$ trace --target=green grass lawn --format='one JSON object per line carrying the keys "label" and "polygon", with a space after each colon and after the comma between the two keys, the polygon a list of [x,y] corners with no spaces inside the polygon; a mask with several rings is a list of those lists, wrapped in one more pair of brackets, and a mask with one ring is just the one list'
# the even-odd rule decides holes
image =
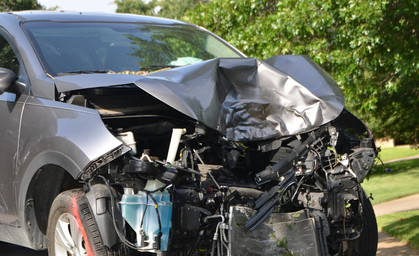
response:
{"label": "green grass lawn", "polygon": [[369,175],[369,179],[365,179],[362,185],[368,195],[372,192],[374,199],[372,202],[374,204],[403,197],[412,194],[419,193],[419,159],[412,160],[409,160],[386,164],[386,167],[392,169],[392,173],[387,173],[383,171],[380,165],[375,167],[375,170]]}
{"label": "green grass lawn", "polygon": [[[372,202],[374,204],[403,197],[412,194],[419,193],[419,159],[408,160],[386,164],[386,167],[392,169],[391,173],[384,172],[380,165],[376,166],[374,171],[372,171],[368,179],[365,180],[362,185],[367,193],[372,193],[374,198]],[[412,211],[408,212],[401,212],[377,217],[377,224],[379,229],[401,240],[409,243],[414,249],[419,249],[419,211]],[[380,154],[382,160],[385,161],[411,156],[419,154],[419,150],[408,148],[403,148],[398,147],[394,148],[383,148]]]}
{"label": "green grass lawn", "polygon": [[404,212],[386,215],[377,217],[377,222],[379,230],[381,230],[399,239],[400,240],[408,242],[412,247],[419,250],[419,210],[414,211]]}
{"label": "green grass lawn", "polygon": [[380,158],[384,161],[385,161],[407,157],[417,155],[419,155],[419,151],[418,149],[414,149],[407,147],[395,147],[391,148],[381,148],[381,152],[379,154]]}

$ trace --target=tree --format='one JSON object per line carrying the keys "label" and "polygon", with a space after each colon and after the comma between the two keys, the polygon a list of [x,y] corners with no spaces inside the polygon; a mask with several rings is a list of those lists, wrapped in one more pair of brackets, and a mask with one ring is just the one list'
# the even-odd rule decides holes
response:
{"label": "tree", "polygon": [[35,0],[3,0],[0,4],[0,11],[3,12],[15,11],[26,10],[35,10],[42,9],[42,6]]}
{"label": "tree", "polygon": [[207,3],[202,3],[192,10],[186,11],[185,20],[205,27],[224,38],[250,56],[263,59],[280,54],[301,54],[308,55],[334,77],[346,96],[346,107],[367,122],[376,137],[390,137],[412,144],[419,144],[419,54],[418,34],[419,26],[419,3],[414,0],[345,0],[341,1],[329,0],[314,0],[310,1],[300,0],[244,0],[232,1],[214,0]]}
{"label": "tree", "polygon": [[158,16],[163,17],[175,19],[179,19],[183,17],[187,9],[191,9],[203,0],[153,0],[145,2],[141,0],[117,0],[113,3],[117,4],[117,12],[126,13],[132,13],[144,15]]}
{"label": "tree", "polygon": [[153,10],[154,12],[155,5],[154,1],[144,2],[140,0],[115,0],[114,3],[118,5],[117,6],[116,12],[121,13],[129,13],[145,15],[153,15]]}

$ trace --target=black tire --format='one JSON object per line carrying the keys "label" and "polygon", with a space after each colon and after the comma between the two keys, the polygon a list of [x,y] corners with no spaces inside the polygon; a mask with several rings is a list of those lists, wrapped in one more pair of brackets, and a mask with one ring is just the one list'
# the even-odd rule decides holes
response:
{"label": "black tire", "polygon": [[[65,246],[62,244],[70,244],[65,242],[73,240],[75,245],[73,250],[79,250],[80,255],[97,256],[122,255],[118,249],[118,253],[110,251],[109,249],[103,245],[101,239],[97,226],[93,217],[87,200],[84,193],[80,188],[63,192],[56,197],[51,208],[48,223],[47,236],[49,243],[48,252],[49,256],[58,256],[65,255],[63,250],[72,246]],[[69,237],[70,235],[71,239],[65,239]]]}
{"label": "black tire", "polygon": [[354,241],[349,241],[349,251],[348,256],[374,256],[376,255],[378,240],[378,235],[377,224],[375,214],[372,206],[370,201],[364,193],[363,194],[362,202],[363,212],[362,216],[363,222],[363,229],[360,237]]}

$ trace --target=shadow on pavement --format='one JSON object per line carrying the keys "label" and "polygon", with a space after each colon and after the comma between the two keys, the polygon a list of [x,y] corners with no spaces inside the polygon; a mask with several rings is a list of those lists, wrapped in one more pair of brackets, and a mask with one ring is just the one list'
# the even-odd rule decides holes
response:
{"label": "shadow on pavement", "polygon": [[379,232],[379,242],[377,252],[377,256],[419,256],[419,252],[403,242],[401,242],[395,238],[383,232]]}
{"label": "shadow on pavement", "polygon": [[[403,256],[407,255],[412,256],[419,256],[419,252],[411,248],[404,243],[402,243],[396,239],[382,232],[379,232],[379,244],[377,252],[377,256]],[[0,242],[0,255],[3,256],[48,256],[47,251],[37,251],[22,247],[6,243]]]}
{"label": "shadow on pavement", "polygon": [[0,242],[0,255],[3,256],[48,256],[48,252],[46,251],[37,251],[11,244]]}

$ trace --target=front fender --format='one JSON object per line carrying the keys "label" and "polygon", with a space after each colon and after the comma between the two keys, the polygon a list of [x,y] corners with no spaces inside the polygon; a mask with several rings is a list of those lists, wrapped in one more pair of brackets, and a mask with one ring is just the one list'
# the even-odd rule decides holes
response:
{"label": "front fender", "polygon": [[[25,169],[25,165],[29,166],[29,163],[43,152],[48,151],[59,152],[67,156],[82,170],[91,162],[121,146],[123,144],[113,136],[104,125],[98,112],[94,110],[65,103],[30,97],[25,105],[23,113],[20,135],[18,158],[18,165]],[[72,176],[79,176],[74,172]]]}
{"label": "front fender", "polygon": [[[102,164],[106,161],[113,160],[109,157],[102,157],[111,154],[114,158],[125,152],[122,148],[123,144],[110,133],[103,123],[99,114],[97,111],[65,103],[30,97],[24,107],[23,114],[21,120],[19,147],[16,157],[17,166],[15,176],[15,191],[19,191],[18,207],[20,214],[24,212],[26,196],[31,181],[33,177],[39,169],[46,165],[56,165],[61,167],[67,171],[74,179],[78,179],[84,170],[91,168],[94,166],[99,167],[96,163],[99,158]],[[24,216],[20,215],[20,220],[24,220]]]}

